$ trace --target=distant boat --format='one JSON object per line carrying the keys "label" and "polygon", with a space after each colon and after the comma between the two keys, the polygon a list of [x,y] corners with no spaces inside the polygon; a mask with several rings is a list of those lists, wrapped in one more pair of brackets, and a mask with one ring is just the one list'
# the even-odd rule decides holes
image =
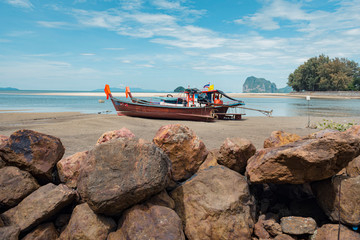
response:
{"label": "distant boat", "polygon": [[105,103],[105,100],[101,99],[99,99],[98,102],[101,103]]}
{"label": "distant boat", "polygon": [[[134,98],[131,93],[129,87],[126,87],[126,98],[130,97],[130,100],[124,99],[119,99],[112,96],[109,85],[106,85],[104,90],[108,100],[110,98],[119,116],[123,115],[135,117],[140,117],[164,119],[192,120],[197,121],[213,121],[217,119],[226,119],[241,120],[243,113],[227,113],[228,109],[244,105],[244,102],[230,97],[220,90],[211,90],[207,89],[202,91],[193,88],[184,90],[185,97],[167,97],[159,98],[159,101],[149,101],[145,99]],[[222,97],[228,98],[227,102],[222,101]]]}

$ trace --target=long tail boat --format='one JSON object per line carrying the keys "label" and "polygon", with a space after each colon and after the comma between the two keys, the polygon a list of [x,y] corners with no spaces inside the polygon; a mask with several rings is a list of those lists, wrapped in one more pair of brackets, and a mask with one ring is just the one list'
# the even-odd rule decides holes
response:
{"label": "long tail boat", "polygon": [[[217,119],[226,119],[241,120],[243,113],[228,113],[228,109],[244,105],[244,102],[230,97],[220,90],[200,90],[193,88],[184,90],[185,97],[169,97],[159,98],[158,101],[151,101],[133,97],[130,91],[129,87],[127,87],[125,92],[126,98],[114,98],[111,92],[109,85],[106,84],[104,90],[108,99],[110,98],[119,116],[126,115],[126,116],[151,118],[184,120],[203,121],[213,121]],[[223,97],[228,99],[228,101],[224,102]]]}

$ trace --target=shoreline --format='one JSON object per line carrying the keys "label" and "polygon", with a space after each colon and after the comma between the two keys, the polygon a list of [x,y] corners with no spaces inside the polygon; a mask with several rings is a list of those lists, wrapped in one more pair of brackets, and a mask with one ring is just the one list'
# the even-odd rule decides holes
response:
{"label": "shoreline", "polygon": [[[60,138],[66,149],[64,158],[78,152],[90,150],[95,144],[99,137],[105,132],[120,129],[124,126],[134,133],[136,137],[151,141],[160,127],[169,124],[181,124],[187,126],[197,134],[209,150],[219,148],[226,138],[238,137],[250,140],[258,150],[262,147],[264,140],[269,137],[272,131],[280,130],[304,136],[320,130],[317,129],[307,128],[308,116],[294,117],[249,117],[245,116],[243,120],[239,121],[230,121],[202,122],[185,121],[150,119],[120,116],[113,114],[84,114],[77,112],[35,113],[0,112],[0,135],[10,136],[14,132],[21,129],[29,129],[54,136]],[[325,119],[340,123],[355,122],[360,123],[360,117],[330,117]],[[323,121],[324,117],[310,117],[310,124],[312,125]]]}
{"label": "shoreline", "polygon": [[[236,98],[306,98],[306,96],[310,96],[311,98],[324,99],[360,99],[360,92],[350,92],[343,91],[339,92],[304,92],[282,93],[226,93],[228,96]],[[102,92],[54,92],[48,91],[50,92],[36,92],[32,93],[16,92],[0,92],[0,94],[28,95],[53,96],[86,96],[101,97],[105,97],[105,94]],[[179,97],[182,93],[167,92],[169,93],[144,93],[134,92],[131,94],[135,97],[165,97],[169,94],[175,97]],[[113,92],[113,97],[125,97],[125,93],[121,92]]]}

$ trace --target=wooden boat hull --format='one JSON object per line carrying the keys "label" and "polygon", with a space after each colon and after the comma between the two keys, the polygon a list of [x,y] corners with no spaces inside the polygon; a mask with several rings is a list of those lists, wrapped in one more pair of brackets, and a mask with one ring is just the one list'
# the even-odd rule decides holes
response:
{"label": "wooden boat hull", "polygon": [[226,113],[228,106],[221,106],[199,107],[177,107],[158,105],[147,105],[122,101],[117,99],[111,98],[118,115],[123,115],[135,117],[155,118],[160,119],[188,120],[197,121],[216,121],[217,117],[216,113]]}

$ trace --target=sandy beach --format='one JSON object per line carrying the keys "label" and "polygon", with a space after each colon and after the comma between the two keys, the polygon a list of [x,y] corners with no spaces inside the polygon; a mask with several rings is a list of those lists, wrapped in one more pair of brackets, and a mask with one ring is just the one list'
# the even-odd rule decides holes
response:
{"label": "sandy beach", "polygon": [[[146,140],[151,141],[160,127],[164,125],[180,123],[187,126],[195,132],[204,142],[208,149],[219,148],[223,142],[228,137],[239,137],[249,139],[257,148],[261,148],[265,139],[270,136],[271,132],[276,130],[280,130],[305,136],[319,130],[315,129],[307,128],[308,121],[308,117],[245,117],[240,121],[193,122],[189,121],[164,120],[137,118],[122,116],[118,116],[114,114],[83,114],[74,112],[46,113],[28,113],[2,112],[0,115],[0,134],[8,136],[20,129],[29,129],[55,136],[60,138],[66,149],[65,156],[71,155],[77,152],[91,149],[99,138],[104,132],[118,129],[125,127],[129,129],[138,137]],[[340,123],[355,122],[360,123],[360,117],[356,118],[326,118]],[[323,118],[316,117],[310,118],[310,125],[322,122]]]}

